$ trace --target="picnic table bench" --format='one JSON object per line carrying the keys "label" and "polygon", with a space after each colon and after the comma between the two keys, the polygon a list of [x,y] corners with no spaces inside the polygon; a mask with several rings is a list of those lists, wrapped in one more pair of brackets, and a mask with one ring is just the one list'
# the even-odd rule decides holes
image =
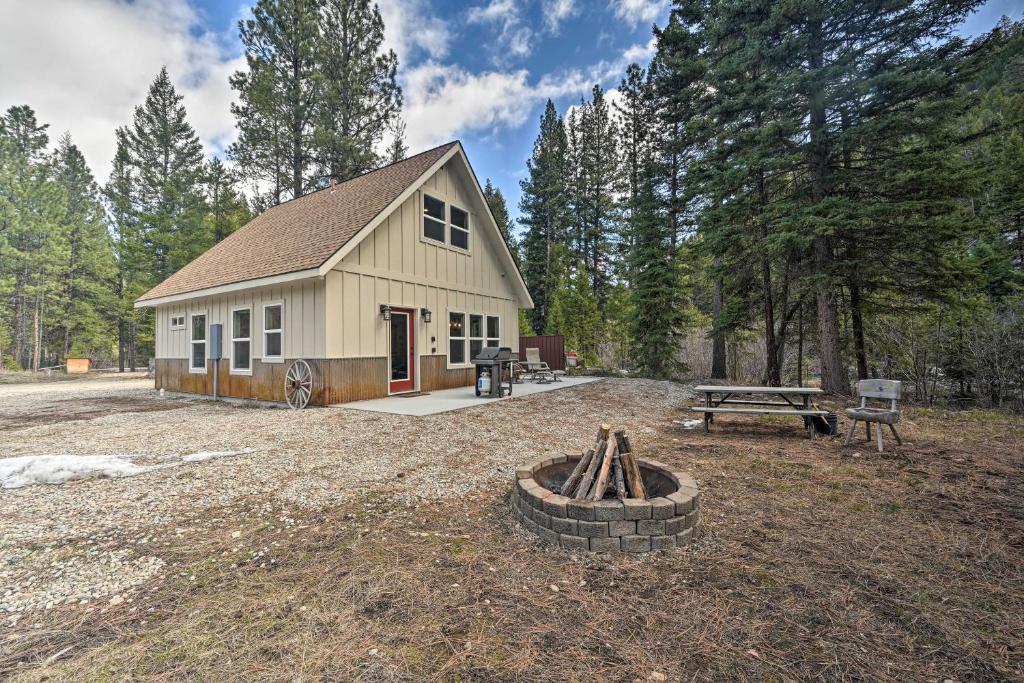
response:
{"label": "picnic table bench", "polygon": [[[704,406],[693,406],[691,410],[703,414],[703,431],[707,434],[716,414],[773,414],[804,417],[810,439],[815,437],[815,428],[812,417],[825,417],[830,411],[814,408],[812,397],[824,394],[820,388],[802,387],[734,386],[702,385],[693,389],[699,394],[704,394]],[[739,396],[748,398],[733,398]]]}

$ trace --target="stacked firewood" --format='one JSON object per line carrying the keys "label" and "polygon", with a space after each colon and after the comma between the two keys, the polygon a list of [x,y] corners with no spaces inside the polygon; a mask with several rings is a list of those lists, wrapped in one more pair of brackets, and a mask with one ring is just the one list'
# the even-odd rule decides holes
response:
{"label": "stacked firewood", "polygon": [[607,497],[622,499],[627,498],[646,499],[646,493],[637,461],[624,430],[618,430],[612,433],[610,424],[602,424],[597,434],[595,447],[587,449],[559,491],[562,495],[579,500],[600,500]]}

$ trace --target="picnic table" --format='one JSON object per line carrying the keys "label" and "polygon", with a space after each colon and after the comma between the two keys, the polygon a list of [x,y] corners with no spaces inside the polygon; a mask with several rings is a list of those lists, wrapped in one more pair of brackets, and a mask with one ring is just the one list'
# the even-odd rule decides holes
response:
{"label": "picnic table", "polygon": [[829,411],[814,408],[812,397],[824,394],[823,389],[807,387],[731,386],[709,385],[701,385],[693,389],[699,394],[704,394],[704,406],[692,406],[691,411],[703,413],[703,431],[708,434],[710,425],[716,414],[774,414],[804,417],[810,439],[815,437],[814,417],[824,417]]}

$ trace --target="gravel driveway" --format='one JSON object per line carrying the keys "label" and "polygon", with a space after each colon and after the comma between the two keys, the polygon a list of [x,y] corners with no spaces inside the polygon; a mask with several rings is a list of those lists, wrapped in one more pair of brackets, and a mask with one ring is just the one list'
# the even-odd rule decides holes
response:
{"label": "gravel driveway", "polygon": [[[299,517],[342,501],[369,494],[407,503],[462,495],[491,485],[505,486],[517,465],[552,452],[575,451],[590,441],[599,422],[610,420],[629,429],[634,441],[641,444],[655,422],[667,420],[689,395],[683,386],[642,380],[607,380],[481,407],[424,417],[408,417],[335,408],[300,411],[234,405],[178,396],[159,396],[148,379],[101,376],[72,382],[0,385],[0,457],[40,454],[85,455],[133,454],[139,464],[159,464],[189,453],[253,449],[252,453],[211,461],[184,464],[123,479],[98,479],[0,491],[0,611],[11,624],[32,610],[69,602],[120,601],[124,592],[167,570],[155,543],[205,531],[177,527],[203,510],[220,511],[256,500]],[[211,524],[227,525],[231,521],[219,518]]]}

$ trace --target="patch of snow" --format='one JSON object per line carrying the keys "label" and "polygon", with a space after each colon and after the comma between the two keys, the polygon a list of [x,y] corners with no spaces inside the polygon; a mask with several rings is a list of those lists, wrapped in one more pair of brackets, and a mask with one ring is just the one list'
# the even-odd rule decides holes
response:
{"label": "patch of snow", "polygon": [[87,456],[65,455],[35,455],[0,459],[0,485],[5,489],[19,488],[33,484],[61,484],[68,481],[92,478],[112,478],[127,477],[151,471],[161,466],[146,466],[133,463],[131,455],[91,455]]}
{"label": "patch of snow", "polygon": [[179,461],[153,465],[140,465],[132,461],[140,455],[135,454],[113,455],[34,455],[0,458],[0,488],[11,489],[37,484],[62,484],[70,481],[97,478],[115,478],[130,477],[160,469],[175,467],[183,463],[201,462],[255,452],[250,447],[235,451],[220,451],[202,452],[180,456]]}
{"label": "patch of snow", "polygon": [[673,420],[674,423],[680,425],[685,429],[690,430],[695,429],[702,426],[704,420],[700,419],[692,419],[688,420]]}
{"label": "patch of snow", "polygon": [[181,457],[182,462],[202,462],[210,460],[223,458],[252,453],[255,450],[251,448],[246,448],[234,451],[220,451],[202,452],[186,455]]}

